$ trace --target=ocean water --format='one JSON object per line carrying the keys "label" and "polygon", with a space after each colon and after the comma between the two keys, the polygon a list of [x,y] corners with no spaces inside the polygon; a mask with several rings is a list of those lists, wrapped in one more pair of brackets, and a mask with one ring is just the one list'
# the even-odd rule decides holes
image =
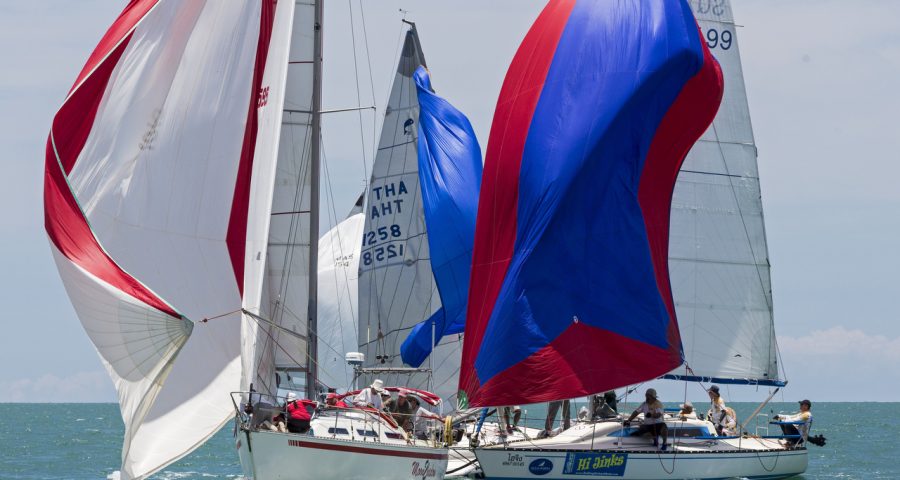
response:
{"label": "ocean water", "polygon": [[[115,404],[0,404],[0,480],[48,480],[105,479],[107,475],[118,468],[124,427]],[[827,436],[828,444],[824,447],[810,446],[810,465],[807,473],[794,479],[900,479],[900,462],[897,457],[895,437],[900,430],[900,403],[817,403],[813,406],[814,432]],[[231,440],[233,427],[229,424],[201,448],[155,475],[153,479],[240,479],[240,466]],[[542,425],[543,406],[527,406],[525,420],[530,426]],[[791,412],[797,405],[778,403],[767,406],[763,413]],[[757,405],[748,403],[730,404],[743,420]],[[698,410],[705,410],[709,405],[696,403]]]}

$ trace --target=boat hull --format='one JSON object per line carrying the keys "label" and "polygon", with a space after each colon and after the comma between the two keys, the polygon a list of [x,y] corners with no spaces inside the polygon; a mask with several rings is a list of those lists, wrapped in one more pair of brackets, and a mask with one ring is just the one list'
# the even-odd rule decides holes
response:
{"label": "boat hull", "polygon": [[719,479],[737,477],[757,480],[786,478],[802,473],[806,470],[808,462],[806,449],[763,451],[746,450],[723,452],[676,452],[609,450],[559,450],[555,451],[516,449],[476,449],[475,453],[485,476],[492,479],[563,479],[614,478],[640,480],[675,479]]}
{"label": "boat hull", "polygon": [[339,479],[392,480],[414,479],[423,480],[443,478],[447,467],[448,449],[405,445],[393,445],[376,442],[353,441],[285,433],[241,430],[235,439],[245,478],[257,480],[316,480]]}

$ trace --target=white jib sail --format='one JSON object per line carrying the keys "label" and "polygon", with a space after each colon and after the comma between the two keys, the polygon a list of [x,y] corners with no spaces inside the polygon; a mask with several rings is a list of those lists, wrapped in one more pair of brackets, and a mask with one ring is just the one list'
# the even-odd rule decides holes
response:
{"label": "white jib sail", "polygon": [[724,379],[775,382],[779,380],[778,357],[774,331],[770,269],[761,201],[756,149],[752,131],[735,26],[728,0],[692,0],[691,4],[708,45],[723,69],[725,90],[720,109],[712,125],[689,153],[677,180],[672,207],[669,265],[678,319],[688,371],[683,367],[671,373]]}
{"label": "white jib sail", "polygon": [[[359,348],[366,356],[365,366],[381,368],[404,367],[400,355],[400,347],[412,327],[437,311],[441,306],[431,268],[423,207],[418,178],[417,133],[419,108],[416,89],[412,76],[416,68],[426,62],[414,27],[407,32],[386,110],[379,144],[373,168],[365,209],[366,216],[359,265]],[[455,335],[444,339],[434,352],[434,391],[454,406],[461,345]],[[398,385],[426,389],[430,387],[427,373],[377,375],[388,385]],[[366,376],[360,380],[364,383],[371,381],[374,377]]]}
{"label": "white jib sail", "polygon": [[[254,84],[255,72],[270,59],[259,59],[264,3],[252,0],[243,2],[132,1],[101,43],[86,70],[60,110],[51,129],[45,196],[48,230],[60,274],[79,317],[115,383],[126,430],[122,456],[122,478],[144,478],[200,446],[234,415],[229,393],[241,387],[241,307],[252,304],[254,260],[267,223],[246,218],[251,209],[267,210],[265,178],[275,158],[266,158],[266,147],[248,142],[248,110],[256,106],[261,141],[275,142],[266,125],[279,123],[260,99]],[[238,175],[247,145],[256,155],[250,179]],[[278,89],[279,66],[274,64],[261,79]],[[230,244],[225,240],[235,224],[246,222],[244,232]],[[240,183],[251,189],[242,191],[250,207],[235,207]],[[95,115],[83,107],[95,104]]]}

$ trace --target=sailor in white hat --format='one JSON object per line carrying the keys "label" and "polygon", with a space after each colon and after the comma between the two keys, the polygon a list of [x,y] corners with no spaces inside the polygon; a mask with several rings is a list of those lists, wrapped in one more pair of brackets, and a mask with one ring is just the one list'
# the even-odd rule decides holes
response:
{"label": "sailor in white hat", "polygon": [[387,392],[384,389],[382,380],[376,378],[370,386],[363,389],[353,399],[354,406],[365,407],[381,410],[383,406],[381,394]]}

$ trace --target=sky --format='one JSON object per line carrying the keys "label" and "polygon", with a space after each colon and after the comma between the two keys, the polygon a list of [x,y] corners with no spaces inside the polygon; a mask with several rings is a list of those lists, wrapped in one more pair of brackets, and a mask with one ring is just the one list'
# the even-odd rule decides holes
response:
{"label": "sky", "polygon": [[[895,246],[900,232],[900,130],[897,80],[900,76],[900,2],[865,0],[734,0],[734,11],[756,141],[771,262],[777,336],[789,384],[778,400],[851,401],[900,401],[900,325],[896,305],[900,292],[900,254]],[[43,228],[42,191],[44,144],[52,117],[91,50],[126,2],[106,0],[58,0],[38,2],[0,1],[0,162],[2,166],[0,255],[0,303],[5,307],[0,345],[0,402],[115,401],[115,392],[61,285]],[[543,0],[363,1],[369,56],[365,52],[359,0],[326,2],[325,109],[384,104],[395,63],[403,13],[417,24],[436,90],[469,116],[484,149],[500,84],[517,45],[543,5]],[[364,185],[364,161],[371,165],[375,112],[333,114],[324,118],[328,204],[323,230],[347,212]],[[747,387],[729,387],[725,396],[734,400],[762,400],[767,392]],[[684,384],[656,381],[665,401],[683,398]],[[360,83],[359,98],[353,66],[354,35]],[[698,385],[688,385],[688,399],[703,398]],[[354,9],[353,29],[347,5]]]}

